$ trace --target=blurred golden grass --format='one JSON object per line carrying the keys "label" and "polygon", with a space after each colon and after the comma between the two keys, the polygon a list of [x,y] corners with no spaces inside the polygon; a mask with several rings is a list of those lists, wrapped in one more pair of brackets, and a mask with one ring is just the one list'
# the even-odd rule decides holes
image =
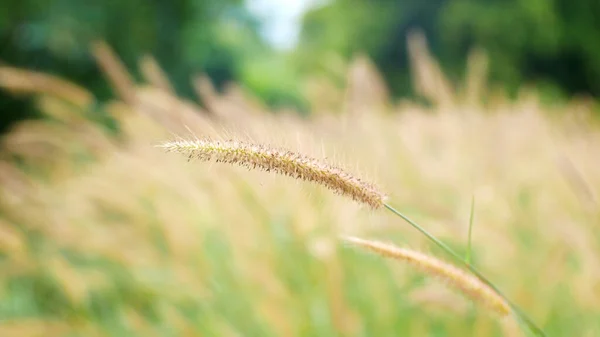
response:
{"label": "blurred golden grass", "polygon": [[362,248],[376,253],[382,256],[405,262],[419,269],[430,276],[439,278],[447,282],[458,289],[473,300],[481,303],[502,316],[505,316],[511,313],[510,305],[492,289],[477,278],[469,274],[453,265],[426,254],[406,248],[401,248],[391,244],[379,241],[369,240],[353,237],[343,237],[343,240]]}
{"label": "blurred golden grass", "polygon": [[410,101],[390,102],[380,77],[363,57],[350,66],[346,92],[316,80],[307,87],[317,111],[308,118],[285,112],[269,113],[234,84],[218,94],[205,76],[192,79],[205,108],[177,97],[156,62],[145,56],[140,65],[148,84],[135,84],[108,46],[100,42],[92,49],[119,98],[99,108],[117,122],[118,132],[97,123],[90,105],[94,98],[84,89],[54,77],[8,67],[0,67],[0,86],[9,91],[33,95],[45,119],[19,122],[0,142],[0,336],[32,336],[41,331],[47,336],[85,335],[318,336],[398,335],[421,336],[519,336],[511,322],[498,322],[461,299],[430,284],[410,269],[356,253],[335,244],[339,234],[387,238],[424,250],[426,242],[415,232],[392,217],[374,211],[306,183],[223,165],[197,165],[166,155],[154,145],[175,135],[210,137],[217,140],[237,136],[255,142],[275,144],[347,167],[386,188],[393,203],[459,250],[465,248],[471,197],[475,195],[474,263],[551,335],[593,336],[600,334],[600,215],[598,197],[600,182],[600,129],[589,104],[579,100],[553,109],[540,104],[534,91],[524,89],[518,101],[509,101],[485,86],[485,57],[479,52],[470,61],[464,87],[450,84],[429,54],[423,39],[415,35],[410,41],[416,90],[433,104],[429,108]]}

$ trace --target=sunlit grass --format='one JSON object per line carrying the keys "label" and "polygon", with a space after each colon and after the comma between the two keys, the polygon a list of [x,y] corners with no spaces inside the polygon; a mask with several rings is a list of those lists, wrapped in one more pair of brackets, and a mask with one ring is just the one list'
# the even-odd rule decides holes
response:
{"label": "sunlit grass", "polygon": [[[361,85],[378,80],[376,75],[363,71],[349,86],[356,94],[339,103],[339,114],[318,111],[309,119],[283,112],[273,115],[234,88],[219,96],[203,83],[198,89],[210,112],[166,92],[163,77],[148,76],[149,85],[132,87],[106,48],[97,54],[121,98],[98,107],[118,124],[118,130],[96,123],[95,108],[89,99],[69,99],[68,91],[49,90],[53,78],[44,77],[44,87],[16,86],[20,93],[32,93],[46,119],[22,122],[2,138],[0,168],[0,336],[182,336],[517,336],[521,334],[512,320],[501,320],[409,267],[371,256],[339,244],[339,235],[380,238],[437,255],[441,252],[397,218],[351,201],[309,183],[226,165],[188,162],[185,157],[170,156],[153,146],[173,136],[243,137],[254,142],[273,144],[347,167],[384,187],[394,204],[460,253],[466,253],[472,196],[475,200],[471,261],[550,335],[594,336],[600,332],[600,218],[598,193],[600,184],[600,131],[589,106],[574,101],[552,116],[530,94],[513,103],[496,97],[483,107],[471,92],[456,95],[439,76],[430,58],[416,58],[415,74],[421,93],[437,104],[427,108],[408,102],[393,106],[360,96]],[[0,84],[10,90],[12,77],[10,68],[0,68]],[[87,91],[66,85],[79,96]]]}

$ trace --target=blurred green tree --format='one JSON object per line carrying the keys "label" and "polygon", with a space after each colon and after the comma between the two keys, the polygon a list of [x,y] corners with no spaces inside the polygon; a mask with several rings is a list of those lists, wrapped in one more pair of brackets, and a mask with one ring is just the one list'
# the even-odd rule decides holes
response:
{"label": "blurred green tree", "polygon": [[[95,40],[104,40],[110,45],[132,73],[137,76],[137,63],[143,54],[153,54],[164,69],[180,95],[191,96],[190,76],[196,73],[207,73],[219,89],[225,82],[239,78],[245,61],[255,55],[268,53],[268,47],[260,38],[258,32],[259,23],[246,11],[242,0],[96,0],[87,1],[66,0],[5,0],[0,7],[0,62],[13,66],[42,71],[62,76],[90,89],[102,100],[111,96],[110,90],[90,52],[90,43]],[[22,118],[33,113],[28,101],[14,98],[0,91],[0,128],[5,127],[13,120]]]}
{"label": "blurred green tree", "polygon": [[[469,50],[476,46],[483,47],[490,56],[491,80],[513,90],[525,82],[534,82],[561,88],[566,94],[585,93],[600,97],[600,0],[331,0],[305,14],[299,46],[291,53],[275,53],[259,35],[260,22],[247,11],[243,0],[6,0],[0,6],[0,63],[57,74],[88,88],[102,101],[113,94],[90,54],[90,42],[105,39],[136,77],[138,59],[145,54],[153,54],[167,73],[179,95],[193,96],[189,77],[196,73],[207,73],[219,89],[226,82],[235,80],[271,106],[290,105],[303,110],[306,106],[301,90],[303,77],[315,74],[325,75],[341,84],[344,79],[339,60],[350,60],[355,54],[364,52],[373,59],[395,95],[412,95],[406,44],[407,33],[416,28],[425,33],[431,49],[450,78],[457,81],[462,74]],[[27,100],[15,98],[0,90],[0,130],[12,121],[31,115],[34,111]]]}
{"label": "blurred green tree", "polygon": [[465,60],[470,49],[476,46],[484,48],[490,57],[491,79],[513,90],[524,82],[554,83],[562,88],[568,94],[585,93],[600,97],[600,1],[596,0],[416,0],[335,0],[308,13],[304,19],[298,58],[302,61],[301,68],[312,71],[322,71],[320,64],[332,50],[338,52],[347,59],[363,50],[376,62],[395,94],[410,94],[406,40],[407,34],[414,29],[421,29],[427,37],[431,49],[451,78],[456,79],[465,67]]}

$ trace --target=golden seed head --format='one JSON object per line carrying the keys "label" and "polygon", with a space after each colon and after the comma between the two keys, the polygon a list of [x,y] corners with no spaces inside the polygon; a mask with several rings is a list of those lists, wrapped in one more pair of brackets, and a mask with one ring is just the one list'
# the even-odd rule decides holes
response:
{"label": "golden seed head", "polygon": [[367,240],[354,237],[344,237],[343,240],[360,247],[374,252],[385,257],[403,261],[419,269],[428,274],[439,278],[447,282],[459,290],[469,298],[484,305],[502,316],[508,315],[511,311],[509,304],[500,295],[477,278],[450,264],[423,253],[405,248],[401,248],[390,244],[377,241]]}
{"label": "golden seed head", "polygon": [[349,196],[356,201],[364,203],[375,209],[383,206],[386,196],[371,184],[364,182],[341,169],[301,154],[286,150],[272,148],[264,145],[248,143],[234,140],[218,141],[207,139],[198,139],[194,140],[179,140],[158,145],[170,152],[177,152],[185,154],[191,159],[197,159],[205,161],[214,161],[235,164],[252,169],[260,169],[285,175],[295,178],[313,182],[326,186],[338,194]]}

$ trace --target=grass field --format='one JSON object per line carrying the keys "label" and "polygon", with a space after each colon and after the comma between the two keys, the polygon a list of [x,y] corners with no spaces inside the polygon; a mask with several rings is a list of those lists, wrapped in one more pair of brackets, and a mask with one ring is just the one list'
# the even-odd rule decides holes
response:
{"label": "grass field", "polygon": [[461,253],[466,253],[471,201],[475,198],[472,250],[474,264],[550,336],[600,336],[600,128],[591,103],[581,100],[553,106],[542,106],[535,91],[524,89],[517,101],[509,101],[485,86],[485,59],[476,53],[470,61],[465,82],[450,85],[417,39],[411,45],[416,89],[432,104],[426,106],[409,101],[392,104],[379,77],[366,60],[358,59],[348,70],[348,86],[343,92],[316,80],[307,88],[315,113],[305,118],[288,111],[271,113],[232,84],[225,93],[217,93],[203,76],[193,80],[206,108],[174,96],[165,77],[150,57],[139,64],[146,82],[135,85],[106,46],[98,43],[93,50],[115,92],[116,101],[100,104],[85,89],[51,76],[0,66],[0,87],[17,95],[32,95],[45,118],[20,122],[0,140],[0,336],[523,336],[512,318],[501,319],[440,282],[402,263],[391,261],[339,242],[340,234],[376,239],[446,257],[413,229],[384,210],[373,210],[315,184],[223,164],[192,161],[154,146],[178,137],[237,138],[293,150],[340,165],[383,188],[395,206]]}

